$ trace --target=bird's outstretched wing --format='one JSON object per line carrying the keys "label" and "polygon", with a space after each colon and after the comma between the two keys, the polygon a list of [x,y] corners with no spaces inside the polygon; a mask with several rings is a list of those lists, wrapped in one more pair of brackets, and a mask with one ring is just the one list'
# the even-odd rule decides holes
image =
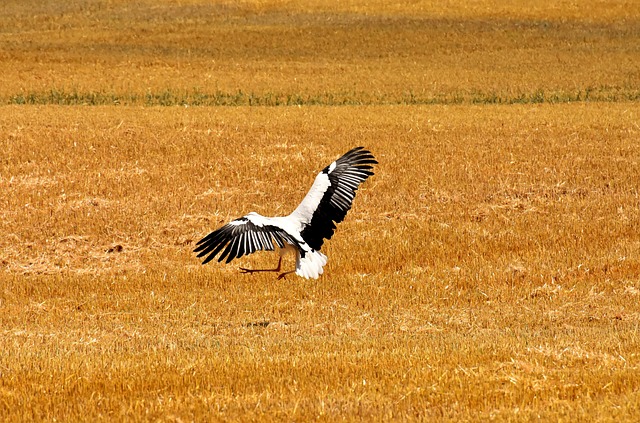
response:
{"label": "bird's outstretched wing", "polygon": [[250,214],[232,221],[211,233],[199,241],[194,251],[199,253],[197,257],[207,256],[201,264],[206,264],[222,251],[217,261],[221,262],[226,258],[226,264],[235,258],[253,253],[259,250],[274,251],[274,244],[281,248],[285,248],[285,243],[299,248],[299,244],[292,236],[282,229],[262,222],[266,218],[259,216],[259,220]]}
{"label": "bird's outstretched wing", "polygon": [[303,223],[301,235],[310,247],[317,250],[321,247],[325,239],[330,239],[336,228],[335,223],[339,223],[343,220],[350,209],[359,185],[372,175],[373,165],[378,163],[371,152],[361,147],[356,147],[348,152],[321,171],[317,176],[310,190],[301,203],[292,214],[297,216]]}

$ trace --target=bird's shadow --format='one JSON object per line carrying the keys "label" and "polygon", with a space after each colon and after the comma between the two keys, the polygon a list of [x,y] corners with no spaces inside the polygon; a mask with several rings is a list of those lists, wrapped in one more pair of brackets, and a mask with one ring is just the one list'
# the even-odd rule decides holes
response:
{"label": "bird's shadow", "polygon": [[243,324],[244,327],[254,328],[258,328],[260,327],[265,328],[272,324],[275,324],[279,326],[289,326],[289,322],[282,322],[260,321],[256,321],[254,322],[248,322]]}
{"label": "bird's shadow", "polygon": [[255,321],[257,322],[252,322],[244,323],[243,326],[248,327],[266,327],[272,322],[268,321]]}

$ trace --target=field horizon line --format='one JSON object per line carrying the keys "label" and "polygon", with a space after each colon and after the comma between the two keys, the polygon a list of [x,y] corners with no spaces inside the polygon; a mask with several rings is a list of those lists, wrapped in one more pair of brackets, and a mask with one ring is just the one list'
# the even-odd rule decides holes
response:
{"label": "field horizon line", "polygon": [[474,90],[435,94],[419,94],[409,91],[399,94],[371,94],[364,92],[286,93],[268,92],[261,93],[247,92],[239,89],[234,92],[218,90],[208,92],[197,89],[187,90],[174,90],[170,89],[140,93],[123,93],[103,91],[87,91],[60,89],[37,91],[7,95],[1,103],[8,105],[130,105],[157,106],[314,106],[363,106],[386,105],[452,105],[475,104],[550,104],[584,102],[623,102],[640,100],[640,89],[609,86],[590,87],[573,90],[559,90],[537,89],[530,92],[513,93],[487,92]]}

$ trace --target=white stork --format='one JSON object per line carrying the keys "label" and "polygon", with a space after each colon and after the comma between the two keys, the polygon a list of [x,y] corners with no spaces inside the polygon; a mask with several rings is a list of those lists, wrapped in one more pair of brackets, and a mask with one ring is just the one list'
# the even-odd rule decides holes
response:
{"label": "white stork", "polygon": [[218,262],[225,260],[227,264],[234,259],[262,250],[273,251],[276,244],[280,255],[277,267],[273,269],[252,269],[240,268],[242,273],[266,272],[280,272],[283,256],[288,252],[296,252],[296,269],[279,274],[278,280],[293,272],[305,278],[318,278],[323,272],[323,267],[327,262],[327,257],[319,251],[325,239],[331,239],[337,223],[342,222],[350,208],[359,185],[372,175],[372,165],[378,163],[370,152],[362,147],[355,147],[325,168],[317,175],[310,190],[295,210],[289,216],[273,217],[266,217],[253,212],[232,221],[201,239],[194,251],[198,253],[197,257],[206,257],[202,264],[206,264],[221,252]]}

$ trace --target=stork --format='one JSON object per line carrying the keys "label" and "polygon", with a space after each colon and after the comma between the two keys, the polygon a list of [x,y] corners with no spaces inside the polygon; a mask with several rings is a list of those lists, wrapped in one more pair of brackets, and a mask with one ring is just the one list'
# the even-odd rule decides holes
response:
{"label": "stork", "polygon": [[359,185],[372,175],[373,165],[378,163],[370,152],[362,147],[356,147],[349,151],[325,168],[317,175],[311,188],[297,208],[289,216],[266,217],[254,212],[249,213],[230,222],[201,239],[194,250],[199,258],[205,257],[203,265],[215,258],[219,253],[218,262],[225,260],[227,264],[234,259],[262,250],[273,251],[277,248],[280,256],[277,267],[273,269],[254,269],[240,268],[241,273],[270,272],[280,272],[283,256],[290,252],[296,254],[296,269],[278,274],[280,279],[293,272],[302,277],[317,279],[323,272],[323,268],[327,262],[327,257],[320,251],[325,239],[331,239],[338,223],[342,222],[351,206]]}

